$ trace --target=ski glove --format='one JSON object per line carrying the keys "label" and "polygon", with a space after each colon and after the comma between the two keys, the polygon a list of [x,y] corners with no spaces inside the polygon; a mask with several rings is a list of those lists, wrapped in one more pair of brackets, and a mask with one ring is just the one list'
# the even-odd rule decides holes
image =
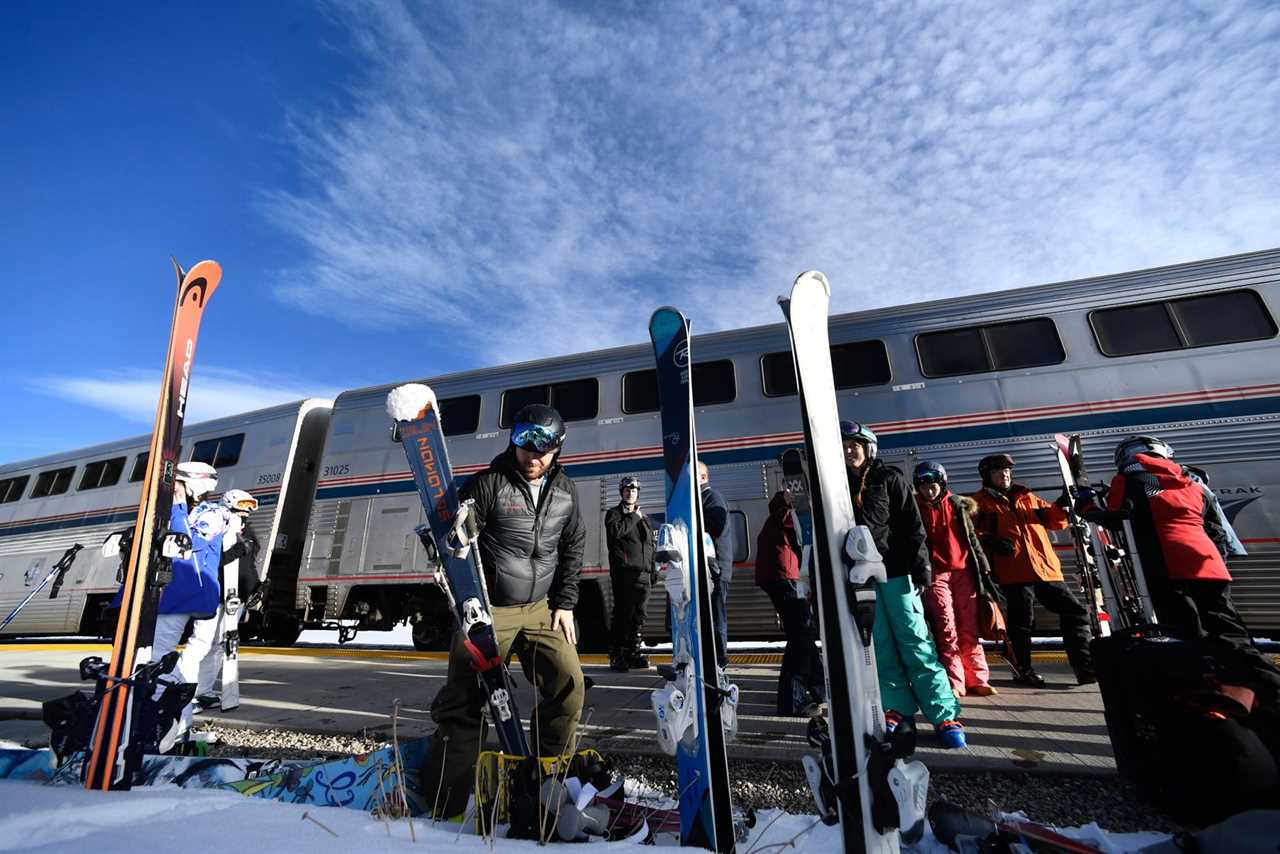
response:
{"label": "ski glove", "polygon": [[992,549],[995,554],[1005,556],[1009,556],[1015,554],[1016,550],[1016,546],[1013,541],[1005,537],[995,537],[992,542]]}

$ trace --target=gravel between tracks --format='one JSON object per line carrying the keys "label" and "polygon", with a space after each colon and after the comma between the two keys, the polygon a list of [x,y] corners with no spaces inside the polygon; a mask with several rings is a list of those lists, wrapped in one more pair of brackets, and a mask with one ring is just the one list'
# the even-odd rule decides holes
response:
{"label": "gravel between tracks", "polygon": [[[1006,812],[1021,811],[1037,822],[1061,826],[1079,826],[1095,820],[1101,827],[1114,832],[1148,831],[1175,832],[1181,827],[1138,797],[1132,787],[1117,778],[1077,777],[1062,775],[975,772],[966,774],[942,773],[931,774],[929,801],[943,798],[975,811],[988,812],[991,804]],[[249,730],[210,725],[199,728],[211,731],[219,739],[210,747],[210,755],[310,759],[352,754],[375,749],[389,743],[385,738],[310,733],[284,730]],[[770,809],[779,807],[796,814],[813,813],[812,801],[800,763],[731,761],[734,799],[742,808]],[[626,755],[617,759],[628,779],[671,797],[677,792],[674,762],[668,758]]]}

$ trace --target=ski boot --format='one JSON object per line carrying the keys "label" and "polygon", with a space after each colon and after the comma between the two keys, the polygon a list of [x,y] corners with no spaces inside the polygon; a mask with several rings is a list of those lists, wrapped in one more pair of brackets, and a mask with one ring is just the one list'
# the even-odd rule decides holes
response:
{"label": "ski boot", "polygon": [[647,670],[650,666],[649,658],[640,651],[641,642],[637,638],[637,643],[624,653],[629,668],[639,670]]}
{"label": "ski boot", "polygon": [[611,671],[621,673],[625,673],[629,671],[631,667],[628,651],[618,647],[613,647],[610,652],[610,657],[609,666]]}
{"label": "ski boot", "polygon": [[965,748],[967,744],[963,726],[959,721],[947,720],[936,725],[935,730],[944,747],[948,749],[958,749]]}

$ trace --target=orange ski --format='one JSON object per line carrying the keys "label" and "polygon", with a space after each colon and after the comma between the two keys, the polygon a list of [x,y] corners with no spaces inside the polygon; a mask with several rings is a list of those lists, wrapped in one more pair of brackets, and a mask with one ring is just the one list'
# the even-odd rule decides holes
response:
{"label": "orange ski", "polygon": [[186,273],[174,260],[178,289],[162,384],[125,577],[110,663],[100,687],[101,699],[84,775],[86,789],[130,789],[133,775],[128,762],[133,704],[130,682],[139,647],[150,647],[154,635],[156,611],[161,585],[155,581],[165,559],[160,554],[161,541],[168,530],[182,430],[198,333],[205,306],[220,282],[222,268],[212,260],[201,261]]}

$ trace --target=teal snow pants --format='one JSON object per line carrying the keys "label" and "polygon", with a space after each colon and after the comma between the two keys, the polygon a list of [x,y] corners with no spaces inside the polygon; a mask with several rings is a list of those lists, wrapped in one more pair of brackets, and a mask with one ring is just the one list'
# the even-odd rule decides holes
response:
{"label": "teal snow pants", "polygon": [[919,708],[932,725],[960,718],[960,707],[938,658],[925,616],[922,600],[909,577],[903,576],[878,584],[873,639],[881,699],[885,711],[892,710],[911,718]]}

